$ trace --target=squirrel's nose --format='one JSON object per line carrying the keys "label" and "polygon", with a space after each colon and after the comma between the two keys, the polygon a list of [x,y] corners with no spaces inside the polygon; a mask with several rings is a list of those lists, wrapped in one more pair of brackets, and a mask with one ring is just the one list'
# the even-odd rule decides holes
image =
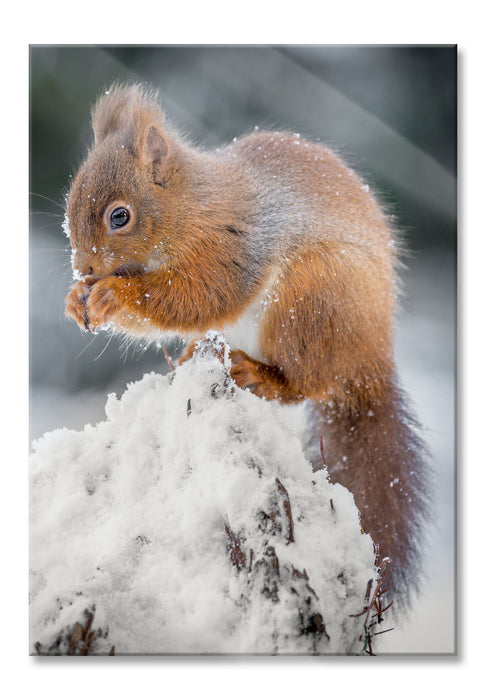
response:
{"label": "squirrel's nose", "polygon": [[93,268],[90,260],[87,254],[81,251],[76,250],[73,255],[72,262],[73,271],[82,277],[89,276],[93,274]]}

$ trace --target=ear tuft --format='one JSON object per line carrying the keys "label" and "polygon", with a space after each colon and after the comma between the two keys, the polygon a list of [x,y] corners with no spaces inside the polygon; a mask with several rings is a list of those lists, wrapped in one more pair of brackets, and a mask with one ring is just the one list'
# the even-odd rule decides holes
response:
{"label": "ear tuft", "polygon": [[169,151],[169,145],[164,135],[155,124],[151,124],[146,128],[143,145],[143,158],[146,164],[152,165],[153,178],[156,183],[163,184],[163,173],[164,167]]}
{"label": "ear tuft", "polygon": [[95,139],[95,146],[102,142],[109,135],[119,136],[129,143],[135,148],[143,136],[147,125],[156,122],[160,122],[164,119],[158,103],[157,93],[137,84],[127,85],[115,83],[103,94],[92,109],[92,122]]}

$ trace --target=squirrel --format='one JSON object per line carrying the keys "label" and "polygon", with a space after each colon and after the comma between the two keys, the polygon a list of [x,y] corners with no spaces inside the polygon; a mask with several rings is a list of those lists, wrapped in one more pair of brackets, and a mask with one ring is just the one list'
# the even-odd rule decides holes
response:
{"label": "squirrel", "polygon": [[[388,566],[386,587],[401,608],[418,587],[430,494],[427,454],[420,428],[399,385],[393,350],[393,321],[396,302],[400,243],[388,216],[367,184],[331,149],[293,133],[255,130],[214,151],[195,147],[168,125],[155,92],[140,86],[114,84],[91,109],[94,143],[73,181],[67,200],[66,230],[70,238],[75,283],[66,298],[66,314],[91,333],[109,324],[125,334],[155,340],[172,333],[189,341],[182,360],[191,356],[195,342],[209,330],[221,330],[231,346],[231,375],[237,385],[265,399],[289,404],[308,400],[313,406],[315,439],[324,438],[323,456],[331,478],[351,490],[360,513],[363,531],[369,533]],[[317,455],[313,469],[322,468],[322,459]]]}

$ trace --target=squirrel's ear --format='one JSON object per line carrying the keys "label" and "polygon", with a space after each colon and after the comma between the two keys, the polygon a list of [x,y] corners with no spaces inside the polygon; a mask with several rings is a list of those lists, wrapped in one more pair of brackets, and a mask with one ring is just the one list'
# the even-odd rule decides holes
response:
{"label": "squirrel's ear", "polygon": [[152,173],[154,181],[158,184],[163,184],[163,179],[165,166],[169,152],[169,145],[164,135],[155,124],[150,124],[145,131],[143,145],[143,159],[147,165],[152,165]]}
{"label": "squirrel's ear", "polygon": [[113,87],[100,98],[92,110],[92,124],[94,135],[95,146],[102,142],[110,133],[120,133],[127,128],[127,119],[124,99],[124,93],[117,87]]}

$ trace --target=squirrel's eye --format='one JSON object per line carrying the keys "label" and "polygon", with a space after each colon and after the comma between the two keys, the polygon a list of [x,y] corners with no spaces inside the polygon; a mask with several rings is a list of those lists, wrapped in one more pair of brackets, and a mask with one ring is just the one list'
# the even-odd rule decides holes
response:
{"label": "squirrel's eye", "polygon": [[130,218],[129,212],[126,208],[122,207],[118,207],[110,214],[110,224],[113,229],[121,228],[127,224]]}

